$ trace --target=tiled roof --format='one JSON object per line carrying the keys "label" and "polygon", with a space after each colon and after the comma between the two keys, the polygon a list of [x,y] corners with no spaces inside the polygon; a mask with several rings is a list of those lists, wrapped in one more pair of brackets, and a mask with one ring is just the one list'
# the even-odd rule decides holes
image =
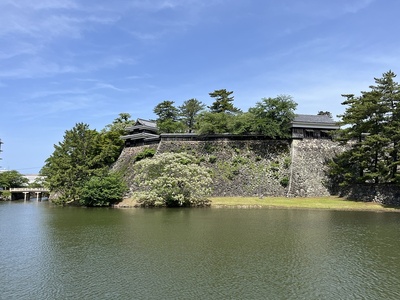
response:
{"label": "tiled roof", "polygon": [[126,140],[131,139],[129,140],[134,140],[145,139],[143,140],[158,139],[160,137],[159,135],[147,133],[136,133],[138,134],[133,134],[129,135],[121,136],[121,139]]}
{"label": "tiled roof", "polygon": [[295,118],[292,123],[292,128],[303,128],[318,129],[335,130],[340,128],[336,122],[330,117],[326,115],[304,115],[300,114],[295,116]]}
{"label": "tiled roof", "polygon": [[299,114],[295,116],[295,118],[293,122],[300,123],[317,123],[330,124],[334,124],[336,123],[332,118],[327,115],[311,115]]}
{"label": "tiled roof", "polygon": [[155,128],[157,127],[156,122],[148,120],[141,119],[137,119],[135,126],[136,125],[142,125],[150,127],[154,127]]}

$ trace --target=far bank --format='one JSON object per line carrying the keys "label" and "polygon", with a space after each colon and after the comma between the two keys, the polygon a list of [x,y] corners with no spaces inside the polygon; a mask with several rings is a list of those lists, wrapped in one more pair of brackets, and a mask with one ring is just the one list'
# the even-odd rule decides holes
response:
{"label": "far bank", "polygon": [[[388,212],[400,212],[399,208],[385,206],[381,204],[373,202],[354,201],[339,197],[331,196],[327,197],[290,198],[282,197],[267,197],[263,198],[255,197],[214,197],[210,198],[212,208],[226,207],[235,208],[270,208],[305,209],[314,209],[337,210],[365,211]],[[113,207],[117,208],[128,208],[141,207],[132,199],[125,199]]]}

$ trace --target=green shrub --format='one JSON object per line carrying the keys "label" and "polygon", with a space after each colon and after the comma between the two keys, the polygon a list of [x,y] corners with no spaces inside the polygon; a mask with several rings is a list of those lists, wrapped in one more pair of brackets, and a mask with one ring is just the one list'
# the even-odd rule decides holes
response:
{"label": "green shrub", "polygon": [[80,192],[80,204],[86,206],[109,206],[118,202],[122,200],[123,196],[127,189],[126,185],[120,177],[116,173],[112,173],[105,176],[100,177],[96,176],[91,177],[84,185]]}
{"label": "green shrub", "polygon": [[272,172],[278,172],[279,170],[279,162],[272,162],[269,167]]}
{"label": "green shrub", "polygon": [[287,177],[283,177],[280,181],[281,186],[282,186],[286,188],[289,184],[289,178]]}
{"label": "green shrub", "polygon": [[284,160],[284,168],[288,169],[290,167],[291,163],[291,159],[290,157],[286,157]]}
{"label": "green shrub", "polygon": [[134,157],[134,161],[137,162],[141,160],[146,158],[150,158],[154,156],[155,154],[155,149],[151,148],[147,148],[145,149],[139,153]]}
{"label": "green shrub", "polygon": [[204,144],[204,148],[203,148],[206,153],[210,154],[216,150],[214,145],[210,142],[207,142]]}
{"label": "green shrub", "polygon": [[2,199],[7,200],[11,199],[11,192],[8,190],[2,190],[0,195]]}
{"label": "green shrub", "polygon": [[243,157],[239,156],[237,156],[233,159],[232,164],[235,166],[242,165],[247,163],[247,159]]}
{"label": "green shrub", "polygon": [[211,155],[208,160],[209,162],[213,164],[217,161],[217,157],[213,155]]}

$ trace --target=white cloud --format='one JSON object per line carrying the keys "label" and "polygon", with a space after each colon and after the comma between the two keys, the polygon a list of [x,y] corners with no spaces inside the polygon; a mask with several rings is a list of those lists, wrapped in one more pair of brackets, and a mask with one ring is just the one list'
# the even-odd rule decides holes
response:
{"label": "white cloud", "polygon": [[93,86],[93,90],[102,89],[108,89],[113,90],[119,92],[126,92],[130,90],[128,89],[123,89],[119,88],[114,85],[109,83],[99,82],[97,83],[96,84],[94,88]]}
{"label": "white cloud", "polygon": [[151,78],[153,77],[149,74],[144,74],[142,75],[132,75],[125,78],[127,79],[131,79],[135,80],[140,79],[146,79]]}
{"label": "white cloud", "polygon": [[374,2],[376,1],[374,0],[359,0],[357,1],[350,1],[345,4],[344,8],[344,12],[349,13],[357,13],[361,10],[365,9],[366,8]]}
{"label": "white cloud", "polygon": [[73,9],[77,8],[77,4],[73,1],[69,0],[42,0],[38,1],[22,0],[17,1],[11,0],[3,0],[3,5],[10,5],[15,7],[19,9],[22,9],[27,8],[36,10],[55,9]]}
{"label": "white cloud", "polygon": [[357,13],[363,9],[367,8],[367,7],[377,0],[339,0],[331,1],[309,0],[298,1],[288,0],[281,0],[281,2],[275,6],[278,8],[273,9],[278,11],[281,10],[296,15],[311,17],[318,19],[333,19],[349,13]]}
{"label": "white cloud", "polygon": [[209,0],[211,1],[189,0],[137,0],[130,2],[130,6],[137,9],[137,8],[150,11],[157,11],[166,9],[187,8],[191,8],[196,7],[197,9],[207,6],[220,1],[215,1]]}
{"label": "white cloud", "polygon": [[[42,78],[65,74],[75,74],[92,72],[104,69],[111,69],[121,65],[127,65],[134,64],[135,60],[129,58],[117,56],[111,56],[109,57],[102,57],[100,61],[85,62],[81,63],[65,62],[66,63],[50,61],[40,58],[32,58],[25,60],[18,64],[11,66],[7,63],[7,67],[0,68],[0,78],[7,79],[36,78]],[[0,67],[2,65],[0,60]]]}
{"label": "white cloud", "polygon": [[34,37],[35,39],[46,40],[56,37],[81,37],[83,32],[92,24],[110,24],[117,21],[118,17],[96,12],[95,9],[88,11],[86,7],[81,7],[77,2],[70,0],[50,0],[32,1],[28,0],[20,1],[8,1],[0,3],[0,36],[4,36],[10,34],[19,34],[26,37]]}

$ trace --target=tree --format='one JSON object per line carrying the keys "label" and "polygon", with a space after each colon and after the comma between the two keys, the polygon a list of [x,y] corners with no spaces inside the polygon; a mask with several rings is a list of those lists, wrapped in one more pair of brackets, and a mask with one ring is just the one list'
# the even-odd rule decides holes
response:
{"label": "tree", "polygon": [[[338,139],[345,144],[350,142],[350,149],[331,162],[330,174],[335,175],[338,169],[348,175],[339,179],[339,184],[366,183],[378,183],[399,182],[399,176],[398,172],[399,158],[400,126],[400,85],[393,80],[397,76],[391,71],[383,73],[383,78],[375,78],[376,85],[371,85],[370,90],[361,92],[361,96],[356,97],[352,94],[341,95],[347,99],[341,104],[348,106],[344,114],[340,116],[343,129],[338,131]],[[352,166],[348,165],[343,158],[352,161]]]}
{"label": "tree", "polygon": [[241,113],[237,115],[233,118],[229,124],[229,132],[236,134],[244,135],[253,133],[252,130],[255,119],[255,116],[250,112],[244,112],[246,113]]}
{"label": "tree", "polygon": [[158,120],[162,121],[170,119],[170,120],[177,121],[178,117],[179,111],[174,105],[174,101],[164,101],[160,103],[154,108],[154,113],[158,116]]}
{"label": "tree", "polygon": [[22,187],[27,185],[29,181],[29,180],[17,171],[16,170],[12,170],[10,171],[6,171],[0,172],[0,187],[1,187],[5,189]]}
{"label": "tree", "polygon": [[205,108],[205,104],[196,99],[192,98],[192,99],[187,100],[182,104],[184,105],[179,106],[180,113],[179,113],[181,117],[183,122],[186,126],[189,133],[190,133],[194,130],[196,117],[200,111],[201,111]]}
{"label": "tree", "polygon": [[384,121],[385,126],[384,133],[389,140],[388,148],[387,150],[390,158],[388,164],[389,172],[388,176],[390,181],[396,181],[398,165],[400,164],[399,160],[400,142],[400,84],[394,81],[396,74],[390,70],[388,72],[384,73],[382,78],[375,78],[376,85],[370,87],[372,91],[380,95],[382,104],[385,108]]}
{"label": "tree", "polygon": [[332,113],[328,111],[319,111],[317,115],[325,115],[330,117],[331,119],[332,117]]}
{"label": "tree", "polygon": [[153,111],[158,117],[156,121],[158,129],[160,133],[170,133],[181,132],[184,130],[183,125],[179,120],[179,111],[174,105],[174,101],[163,101],[156,106]]}
{"label": "tree", "polygon": [[295,116],[294,112],[297,106],[297,103],[293,101],[292,97],[287,95],[280,95],[274,98],[263,98],[262,101],[256,103],[255,107],[249,109],[249,111],[254,117],[252,124],[252,133],[261,134],[274,138],[290,138],[290,126]]}
{"label": "tree", "polygon": [[106,125],[104,129],[101,130],[99,138],[100,139],[99,143],[101,150],[102,160],[108,165],[113,164],[118,158],[124,147],[124,142],[120,137],[125,134],[126,128],[129,126],[134,125],[135,121],[131,119],[131,115],[128,113],[120,113],[118,117],[110,124]]}
{"label": "tree", "polygon": [[120,176],[115,173],[111,173],[104,176],[93,176],[86,182],[82,188],[80,195],[80,204],[86,206],[109,206],[116,203],[121,201],[125,192],[127,191],[127,187]]}
{"label": "tree", "polygon": [[128,113],[120,113],[117,118],[115,118],[111,124],[106,125],[104,129],[100,132],[118,132],[122,136],[125,132],[126,128],[129,126],[134,125],[135,121],[131,119],[131,115]]}
{"label": "tree", "polygon": [[216,90],[213,92],[209,93],[210,97],[214,98],[215,100],[211,106],[209,106],[210,111],[213,113],[227,113],[234,114],[239,112],[241,111],[237,108],[233,106],[234,96],[230,96],[233,94],[233,91],[228,91],[225,89],[219,89],[221,90]]}
{"label": "tree", "polygon": [[91,176],[100,176],[108,172],[107,160],[102,153],[102,149],[99,143],[100,139],[100,134],[95,130],[90,129],[88,124],[81,123],[77,123],[74,128],[65,132],[63,141],[54,146],[55,149],[51,156],[45,161],[45,165],[40,172],[41,176],[46,176],[46,184],[52,193],[59,195],[58,202],[61,204],[79,200],[80,191],[84,184],[88,181]]}
{"label": "tree", "polygon": [[221,112],[220,113],[204,112],[199,115],[197,119],[196,130],[199,134],[213,134],[230,133],[230,127],[235,117],[233,115]]}
{"label": "tree", "polygon": [[165,153],[149,159],[144,159],[134,164],[134,168],[136,176],[134,180],[141,190],[135,194],[140,203],[147,206],[194,206],[205,205],[209,202],[207,199],[211,192],[211,186],[212,180],[208,169],[197,164],[197,160],[194,156],[184,153]]}

